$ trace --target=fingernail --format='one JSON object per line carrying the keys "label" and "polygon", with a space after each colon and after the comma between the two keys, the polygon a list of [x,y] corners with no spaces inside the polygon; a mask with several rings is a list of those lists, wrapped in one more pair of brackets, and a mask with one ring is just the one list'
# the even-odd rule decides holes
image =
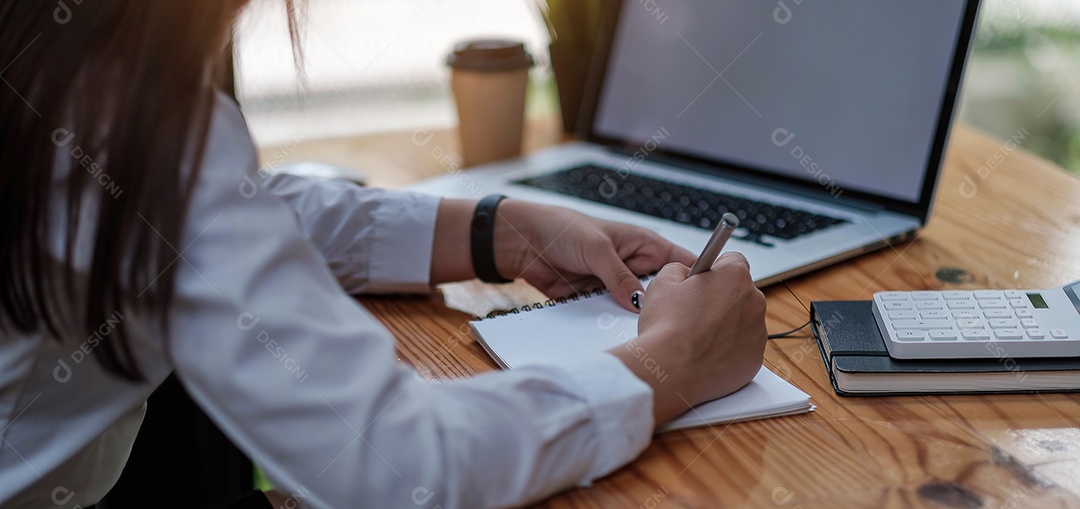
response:
{"label": "fingernail", "polygon": [[644,292],[639,290],[634,292],[631,296],[631,303],[636,309],[640,311],[643,306]]}

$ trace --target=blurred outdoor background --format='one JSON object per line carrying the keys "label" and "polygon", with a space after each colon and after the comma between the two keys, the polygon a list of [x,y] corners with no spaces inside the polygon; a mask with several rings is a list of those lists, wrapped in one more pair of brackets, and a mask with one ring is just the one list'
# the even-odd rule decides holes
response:
{"label": "blurred outdoor background", "polygon": [[[306,28],[306,83],[301,87],[293,62],[280,0],[254,0],[237,29],[238,94],[259,145],[281,144],[299,140],[426,127],[454,126],[454,113],[444,61],[455,41],[479,35],[507,36],[524,40],[540,64],[534,69],[528,115],[557,115],[557,100],[547,60],[548,34],[533,8],[533,0],[310,0]],[[963,95],[962,120],[1003,139],[1027,132],[1021,146],[1080,174],[1080,0],[984,0],[975,53],[970,64]]]}

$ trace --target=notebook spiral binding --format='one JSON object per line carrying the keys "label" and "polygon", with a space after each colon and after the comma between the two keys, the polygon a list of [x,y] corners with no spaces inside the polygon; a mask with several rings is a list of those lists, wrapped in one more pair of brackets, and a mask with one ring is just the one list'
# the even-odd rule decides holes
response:
{"label": "notebook spiral binding", "polygon": [[598,296],[608,293],[608,289],[598,288],[593,290],[589,290],[577,293],[564,297],[559,297],[540,302],[525,305],[507,310],[496,310],[489,313],[483,317],[477,317],[477,321],[482,321],[508,315],[514,315],[539,309],[546,307],[551,307],[568,302],[573,302]]}
{"label": "notebook spiral binding", "polygon": [[[489,313],[483,317],[476,317],[476,322],[508,315],[514,315],[539,309],[546,307],[551,307],[568,302],[575,302],[581,300],[603,295],[610,291],[602,287],[592,290],[588,290],[563,297],[554,298],[541,302],[537,302],[530,305],[525,305],[508,310],[496,310]],[[643,282],[651,279],[657,275],[657,271],[638,278]]]}

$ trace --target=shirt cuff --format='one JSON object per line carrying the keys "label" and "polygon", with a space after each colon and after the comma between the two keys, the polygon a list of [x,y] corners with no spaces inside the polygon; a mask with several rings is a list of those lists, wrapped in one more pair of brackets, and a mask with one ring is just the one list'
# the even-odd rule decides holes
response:
{"label": "shirt cuff", "polygon": [[368,268],[366,293],[426,293],[431,291],[430,274],[433,253],[435,225],[441,198],[420,193],[404,192],[395,194],[395,199],[385,201],[373,211],[374,226],[371,235],[363,240],[370,243],[372,256]]}
{"label": "shirt cuff", "polygon": [[596,355],[585,356],[558,362],[556,367],[564,371],[570,386],[575,387],[591,409],[592,421],[595,425],[595,455],[588,475],[578,486],[585,486],[625,465],[638,456],[650,443],[654,432],[653,411],[653,392],[650,386],[638,378],[617,358],[610,354],[601,352]]}

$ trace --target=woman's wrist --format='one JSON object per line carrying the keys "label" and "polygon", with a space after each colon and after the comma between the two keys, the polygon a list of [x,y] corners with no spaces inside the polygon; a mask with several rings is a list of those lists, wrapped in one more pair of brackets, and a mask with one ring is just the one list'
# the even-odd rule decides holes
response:
{"label": "woman's wrist", "polygon": [[445,199],[440,202],[436,220],[429,281],[432,285],[449,282],[467,280],[475,277],[472,262],[470,244],[471,221],[477,204],[477,200],[463,200]]}
{"label": "woman's wrist", "polygon": [[656,376],[658,366],[664,373],[675,373],[684,365],[672,357],[674,353],[663,347],[666,342],[655,334],[647,333],[607,352],[617,358],[637,377],[652,388],[654,401],[653,410],[655,426],[659,426],[672,420],[688,410],[687,402],[691,396],[680,391],[678,377]]}
{"label": "woman's wrist", "polygon": [[[478,200],[463,200],[445,199],[440,204],[435,227],[430,277],[431,285],[476,278],[471,249],[472,223]],[[532,224],[542,212],[543,206],[520,200],[503,199],[495,210],[493,230],[494,266],[501,277],[511,280],[517,278],[526,267],[528,255],[532,253],[530,235],[533,228]]]}
{"label": "woman's wrist", "polygon": [[526,268],[527,260],[533,248],[530,238],[532,227],[532,222],[537,220],[541,212],[542,206],[525,201],[510,199],[505,199],[500,204],[497,211],[494,229],[494,245],[496,270],[505,279],[517,279]]}

